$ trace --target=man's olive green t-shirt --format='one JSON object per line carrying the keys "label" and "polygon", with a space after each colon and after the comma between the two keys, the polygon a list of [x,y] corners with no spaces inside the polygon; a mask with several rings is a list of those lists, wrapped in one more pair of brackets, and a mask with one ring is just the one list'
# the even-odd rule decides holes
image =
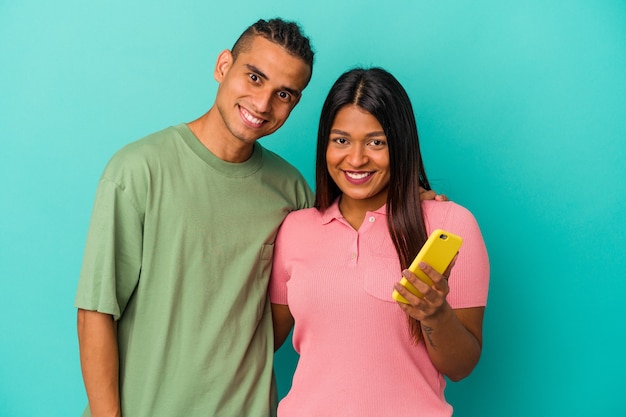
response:
{"label": "man's olive green t-shirt", "polygon": [[272,324],[267,292],[274,242],[278,227],[288,212],[311,206],[312,194],[301,174],[284,160],[256,143],[251,158],[243,163],[228,163],[216,157],[203,146],[184,123],[156,133],[126,146],[113,157],[104,171],[97,190],[75,304],[78,308],[112,314],[117,321],[120,362],[120,390],[123,416],[133,417],[272,416],[273,364]]}

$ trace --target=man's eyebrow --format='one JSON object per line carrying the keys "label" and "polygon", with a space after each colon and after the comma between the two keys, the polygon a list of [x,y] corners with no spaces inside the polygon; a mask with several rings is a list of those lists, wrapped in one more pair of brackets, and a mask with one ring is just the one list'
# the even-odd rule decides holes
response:
{"label": "man's eyebrow", "polygon": [[[246,68],[252,72],[256,73],[258,75],[262,78],[266,80],[269,80],[268,76],[255,66],[250,64],[245,64]],[[298,98],[301,94],[301,92],[295,89],[286,86],[282,86],[281,89],[286,91],[292,95]]]}
{"label": "man's eyebrow", "polygon": [[250,64],[245,64],[246,67],[251,71],[257,74],[261,77],[267,80],[269,79],[266,74],[265,74],[259,69],[255,66]]}

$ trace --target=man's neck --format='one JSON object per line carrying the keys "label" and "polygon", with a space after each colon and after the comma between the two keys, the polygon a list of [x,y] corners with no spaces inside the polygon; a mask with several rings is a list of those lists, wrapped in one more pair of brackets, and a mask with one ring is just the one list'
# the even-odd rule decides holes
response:
{"label": "man's neck", "polygon": [[221,118],[218,113],[217,109],[213,106],[209,111],[199,118],[187,124],[189,128],[202,144],[217,157],[227,162],[236,163],[244,162],[249,159],[253,151],[253,143],[249,144],[233,137],[229,133]]}

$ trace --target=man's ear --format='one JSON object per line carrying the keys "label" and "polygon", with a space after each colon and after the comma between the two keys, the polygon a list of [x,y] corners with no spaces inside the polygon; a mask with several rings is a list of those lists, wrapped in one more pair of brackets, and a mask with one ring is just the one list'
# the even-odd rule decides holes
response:
{"label": "man's ear", "polygon": [[214,72],[214,77],[217,82],[221,83],[231,67],[233,62],[233,58],[232,54],[230,50],[223,50],[218,56],[215,67]]}

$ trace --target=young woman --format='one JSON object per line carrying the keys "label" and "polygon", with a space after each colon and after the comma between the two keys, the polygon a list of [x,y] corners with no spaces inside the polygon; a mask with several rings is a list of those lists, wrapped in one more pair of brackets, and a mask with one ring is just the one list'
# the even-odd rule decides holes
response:
{"label": "young woman", "polygon": [[[293,344],[300,357],[290,392],[279,404],[278,416],[450,416],[453,410],[444,398],[445,376],[454,381],[467,377],[479,361],[482,343],[482,324],[488,289],[489,269],[487,253],[477,222],[468,210],[452,202],[420,201],[419,188],[431,189],[422,162],[414,114],[408,95],[396,79],[382,68],[352,70],[342,75],[331,88],[321,113],[318,135],[315,208],[292,212],[283,223],[276,240],[270,290],[275,330],[275,349],[282,344],[295,322]],[[429,232],[438,228],[460,235],[465,241],[447,278],[425,264],[420,266],[434,283],[430,287],[406,269],[425,241]],[[419,298],[408,292],[398,281],[404,275],[425,297]],[[395,288],[410,304],[396,302],[391,296]]]}

